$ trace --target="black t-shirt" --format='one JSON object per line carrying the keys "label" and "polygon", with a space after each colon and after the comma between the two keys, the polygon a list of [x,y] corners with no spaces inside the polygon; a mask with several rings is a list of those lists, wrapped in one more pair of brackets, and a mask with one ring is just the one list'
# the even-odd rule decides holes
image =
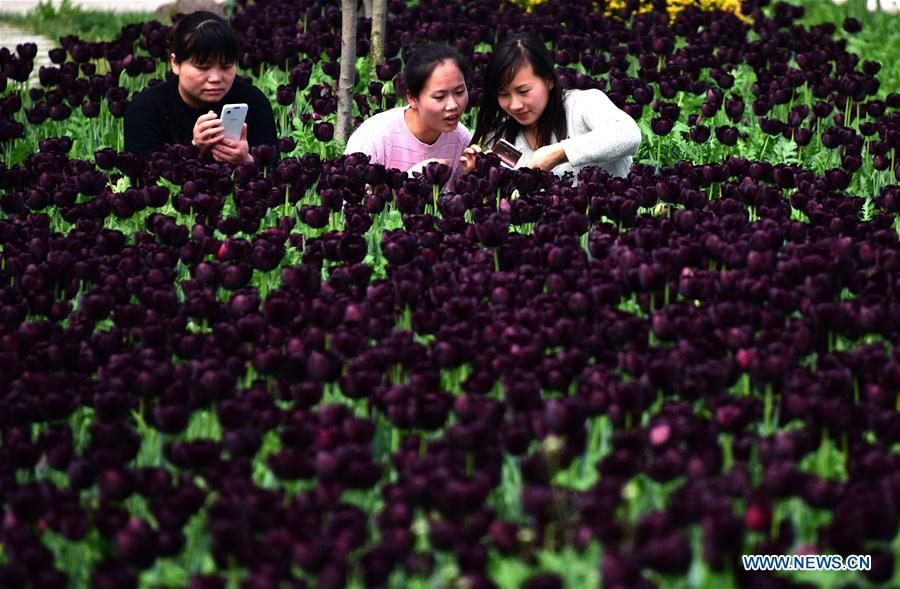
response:
{"label": "black t-shirt", "polygon": [[229,92],[215,105],[199,108],[192,108],[183,101],[178,92],[178,77],[172,77],[166,81],[145,89],[129,104],[124,119],[124,138],[125,150],[146,159],[153,153],[161,150],[164,144],[191,144],[193,137],[193,128],[198,117],[212,110],[220,117],[223,105],[235,103],[245,103],[249,106],[246,119],[248,144],[251,148],[263,144],[277,145],[275,122],[270,102],[259,89],[236,78]]}

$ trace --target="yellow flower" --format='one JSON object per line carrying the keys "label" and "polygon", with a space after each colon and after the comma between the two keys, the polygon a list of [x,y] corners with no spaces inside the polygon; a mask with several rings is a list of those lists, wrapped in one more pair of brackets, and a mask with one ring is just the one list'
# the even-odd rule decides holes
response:
{"label": "yellow flower", "polygon": [[[666,11],[673,20],[681,11],[690,6],[695,6],[705,11],[718,10],[732,13],[748,23],[751,19],[741,13],[740,0],[666,0]],[[606,16],[615,17],[626,5],[626,0],[607,0],[604,13]],[[509,0],[529,12],[533,11],[533,7],[543,3],[548,0]],[[653,0],[640,0],[637,13],[645,13],[653,10]],[[594,7],[599,10],[600,2],[595,2]]]}
{"label": "yellow flower", "polygon": [[[740,0],[666,0],[666,6],[667,12],[671,18],[675,17],[682,11],[689,6],[695,6],[704,11],[719,10],[732,13],[745,21],[751,20],[740,12]],[[608,16],[616,16],[618,12],[624,8],[626,4],[624,0],[609,0],[606,4],[606,9],[605,14]],[[653,10],[653,4],[652,0],[641,0],[637,12],[642,13],[648,12]],[[533,2],[538,2],[542,0],[530,0]]]}

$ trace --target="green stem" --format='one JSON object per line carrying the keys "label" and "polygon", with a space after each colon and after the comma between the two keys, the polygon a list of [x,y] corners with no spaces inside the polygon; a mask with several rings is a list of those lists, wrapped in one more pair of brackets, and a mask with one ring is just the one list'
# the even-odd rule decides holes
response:
{"label": "green stem", "polygon": [[772,384],[770,383],[766,385],[766,389],[764,401],[764,435],[768,436],[772,434],[772,417],[773,401]]}

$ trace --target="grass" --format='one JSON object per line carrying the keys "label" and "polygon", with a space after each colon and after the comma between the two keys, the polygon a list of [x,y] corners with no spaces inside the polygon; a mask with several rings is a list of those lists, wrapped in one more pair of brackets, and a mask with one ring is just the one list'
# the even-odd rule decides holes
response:
{"label": "grass", "polygon": [[39,34],[55,41],[62,36],[74,33],[84,40],[92,42],[112,40],[117,36],[122,27],[129,24],[152,20],[156,17],[151,12],[119,12],[86,10],[72,4],[71,0],[62,0],[55,5],[52,0],[46,0],[24,14],[17,14],[0,11],[0,21],[24,30]]}

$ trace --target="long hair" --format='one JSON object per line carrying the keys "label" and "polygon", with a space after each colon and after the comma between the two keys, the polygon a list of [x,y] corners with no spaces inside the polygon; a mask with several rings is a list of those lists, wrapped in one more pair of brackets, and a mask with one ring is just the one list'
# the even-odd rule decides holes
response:
{"label": "long hair", "polygon": [[504,40],[495,48],[486,66],[482,98],[472,144],[492,144],[501,138],[512,141],[523,128],[516,120],[505,113],[500,107],[497,97],[500,91],[508,85],[523,66],[530,65],[535,75],[553,83],[549,93],[548,104],[536,123],[538,147],[550,145],[554,131],[558,142],[568,137],[563,97],[563,87],[555,70],[552,56],[540,39],[532,33],[519,33]]}

